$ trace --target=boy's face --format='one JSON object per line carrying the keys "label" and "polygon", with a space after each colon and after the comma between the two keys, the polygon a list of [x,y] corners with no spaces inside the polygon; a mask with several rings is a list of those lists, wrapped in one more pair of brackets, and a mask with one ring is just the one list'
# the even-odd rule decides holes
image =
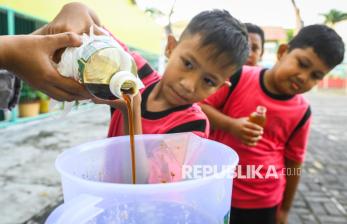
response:
{"label": "boy's face", "polygon": [[249,54],[248,58],[246,62],[246,65],[253,66],[257,65],[257,64],[261,59],[263,51],[262,47],[262,43],[260,35],[256,33],[248,33],[249,52]]}
{"label": "boy's face", "polygon": [[324,75],[328,73],[331,69],[318,56],[314,51],[313,48],[296,48],[288,53],[287,50],[287,45],[281,45],[278,52],[278,61],[272,70],[273,75],[271,84],[273,89],[280,94],[293,95],[303,93],[308,91],[312,89],[318,82],[324,78]]}
{"label": "boy's face", "polygon": [[217,58],[209,58],[214,49],[213,46],[201,47],[199,34],[185,37],[178,44],[171,35],[168,40],[168,45],[166,50],[166,54],[169,58],[164,74],[161,81],[162,85],[162,93],[170,106],[177,106],[199,102],[212,94],[219,89],[232,74],[236,72],[236,67],[232,65],[222,68],[220,65],[220,60],[225,63],[226,57],[220,56]]}

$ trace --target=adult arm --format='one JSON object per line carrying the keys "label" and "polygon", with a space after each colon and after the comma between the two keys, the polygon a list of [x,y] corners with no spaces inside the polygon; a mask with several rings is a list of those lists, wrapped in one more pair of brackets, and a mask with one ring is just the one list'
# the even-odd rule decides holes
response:
{"label": "adult arm", "polygon": [[90,95],[84,87],[75,80],[61,76],[56,69],[52,60],[54,53],[59,49],[67,47],[76,47],[80,45],[81,41],[77,34],[69,33],[62,33],[61,34],[44,36],[36,35],[0,36],[0,68],[8,70],[14,73],[18,77],[26,81],[33,87],[42,91],[53,98],[62,101],[69,101],[90,98]]}

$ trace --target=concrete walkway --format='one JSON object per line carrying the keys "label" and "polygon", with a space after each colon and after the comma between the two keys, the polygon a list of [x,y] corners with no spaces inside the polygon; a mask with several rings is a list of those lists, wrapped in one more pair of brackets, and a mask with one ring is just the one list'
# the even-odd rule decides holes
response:
{"label": "concrete walkway", "polygon": [[55,169],[54,164],[55,159],[63,150],[76,145],[105,137],[107,133],[110,114],[108,106],[93,106],[92,108],[82,109],[77,112],[72,112],[63,118],[50,118],[32,123],[13,126],[2,130],[0,128],[0,156],[1,160],[0,167],[0,187],[1,191],[0,198],[0,224],[6,224],[29,223],[43,223],[43,219],[47,212],[62,201],[62,194],[60,185],[60,177]]}
{"label": "concrete walkway", "polygon": [[[54,162],[57,156],[65,149],[86,142],[106,137],[110,115],[108,106],[94,106],[89,108],[70,113],[67,117],[60,119],[49,118],[34,123],[17,125],[6,129],[0,129],[0,187],[1,191],[0,198],[0,224],[35,223],[43,223],[48,213],[62,201],[60,178],[54,167]],[[323,95],[317,93],[306,96],[311,100],[314,119],[306,161],[303,171],[302,179],[293,209],[290,216],[290,224],[316,224],[347,223],[347,162],[347,96]]]}
{"label": "concrete walkway", "polygon": [[308,150],[299,189],[291,216],[291,223],[296,224],[331,224],[336,223],[347,224],[347,218],[347,148],[347,96],[337,95],[325,95],[318,93],[313,94],[308,94],[307,97],[311,103],[313,115],[313,121]]}

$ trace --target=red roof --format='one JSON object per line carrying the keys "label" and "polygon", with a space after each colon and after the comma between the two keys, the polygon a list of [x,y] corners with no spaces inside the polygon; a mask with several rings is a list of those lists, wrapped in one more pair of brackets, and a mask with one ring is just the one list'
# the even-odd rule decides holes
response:
{"label": "red roof", "polygon": [[284,28],[280,27],[262,27],[263,31],[264,29],[265,36],[265,40],[268,41],[275,41],[286,40],[287,36],[286,31]]}

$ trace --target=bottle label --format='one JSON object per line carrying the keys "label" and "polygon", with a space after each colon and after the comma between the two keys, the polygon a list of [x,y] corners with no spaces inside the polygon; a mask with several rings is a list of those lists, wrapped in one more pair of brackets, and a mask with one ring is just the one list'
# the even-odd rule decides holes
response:
{"label": "bottle label", "polygon": [[90,57],[92,55],[99,50],[106,48],[113,47],[114,45],[110,40],[104,39],[102,40],[96,40],[91,42],[84,47],[82,53],[82,57],[86,62]]}
{"label": "bottle label", "polygon": [[113,46],[115,45],[110,41],[104,39],[102,40],[96,40],[90,43],[84,47],[81,53],[81,57],[78,61],[79,71],[80,77],[83,83],[100,84],[108,84],[111,78],[120,68],[120,56],[119,49]]}

